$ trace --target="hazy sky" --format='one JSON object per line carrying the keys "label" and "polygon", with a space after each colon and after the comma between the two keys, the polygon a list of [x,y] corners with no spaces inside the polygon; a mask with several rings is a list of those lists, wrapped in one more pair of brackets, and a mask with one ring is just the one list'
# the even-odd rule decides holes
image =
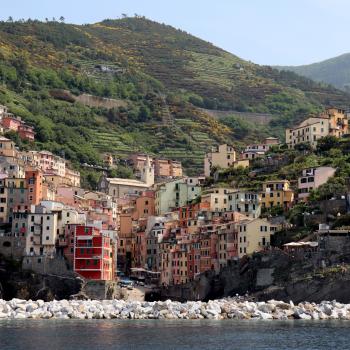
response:
{"label": "hazy sky", "polygon": [[122,13],[130,15],[139,14],[154,20],[166,23],[182,29],[217,45],[245,59],[262,64],[269,64],[294,65],[311,63],[335,56],[343,53],[350,52],[350,0],[193,0],[34,0],[0,0],[0,18],[7,19],[9,15],[15,18],[36,18],[41,19],[64,16],[67,22],[74,23],[88,23],[97,22],[103,19],[120,17]]}

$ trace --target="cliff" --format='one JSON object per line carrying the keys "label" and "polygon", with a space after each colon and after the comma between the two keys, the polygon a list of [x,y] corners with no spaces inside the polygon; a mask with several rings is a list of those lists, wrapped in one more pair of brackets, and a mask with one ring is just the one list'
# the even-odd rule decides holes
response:
{"label": "cliff", "polygon": [[0,257],[0,299],[9,300],[13,298],[25,299],[27,300],[31,299],[34,300],[41,299],[45,301],[64,299],[69,299],[71,295],[76,294],[81,290],[84,281],[78,277],[71,275],[60,276],[56,275],[44,275],[26,270],[22,270],[21,265],[17,262]]}
{"label": "cliff", "polygon": [[304,301],[314,302],[318,303],[324,300],[335,300],[345,303],[350,302],[349,284],[350,278],[350,267],[348,257],[344,252],[308,253],[297,255],[289,255],[279,249],[263,253],[258,253],[249,258],[244,259],[236,264],[232,264],[224,269],[217,275],[212,271],[202,274],[199,279],[190,283],[166,288],[162,288],[147,296],[148,300],[162,299],[161,300],[169,299],[182,301],[189,300],[201,300],[216,299],[229,296],[249,294],[250,298],[261,301],[266,301],[272,299],[298,303]]}

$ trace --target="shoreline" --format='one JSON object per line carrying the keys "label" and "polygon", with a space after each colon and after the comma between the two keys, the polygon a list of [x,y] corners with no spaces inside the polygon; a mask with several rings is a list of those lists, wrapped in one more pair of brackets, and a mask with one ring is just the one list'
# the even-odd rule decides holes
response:
{"label": "shoreline", "polygon": [[292,301],[288,303],[281,301],[272,300],[265,302],[257,302],[237,300],[236,298],[224,298],[226,299],[212,300],[207,302],[193,301],[182,303],[168,300],[163,302],[149,302],[114,300],[83,300],[65,300],[46,302],[42,300],[33,301],[29,300],[14,299],[7,301],[0,299],[0,320],[21,319],[122,319],[144,320],[148,319],[173,320],[199,320],[203,319],[220,320],[230,319],[247,320],[293,320],[297,319],[306,320],[350,320],[350,304],[344,304],[333,301],[324,301],[318,304],[314,303],[304,302],[294,305]]}

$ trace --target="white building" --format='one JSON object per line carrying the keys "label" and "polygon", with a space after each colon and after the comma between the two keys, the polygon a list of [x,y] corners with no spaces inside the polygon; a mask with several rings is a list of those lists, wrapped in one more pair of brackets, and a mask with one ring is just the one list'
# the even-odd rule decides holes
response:
{"label": "white building", "polygon": [[27,218],[26,251],[26,255],[54,256],[56,249],[56,243],[60,235],[64,235],[64,227],[68,224],[85,224],[86,220],[85,214],[78,213],[75,209],[68,207],[61,203],[52,201],[42,201],[39,206],[32,205]]}

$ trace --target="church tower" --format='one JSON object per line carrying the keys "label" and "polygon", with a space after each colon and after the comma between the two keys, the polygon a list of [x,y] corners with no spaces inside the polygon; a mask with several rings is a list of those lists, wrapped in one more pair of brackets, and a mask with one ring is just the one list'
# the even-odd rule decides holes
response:
{"label": "church tower", "polygon": [[152,164],[150,157],[149,158],[148,154],[145,162],[144,165],[141,170],[141,181],[145,183],[149,186],[155,185],[154,184],[154,164]]}

